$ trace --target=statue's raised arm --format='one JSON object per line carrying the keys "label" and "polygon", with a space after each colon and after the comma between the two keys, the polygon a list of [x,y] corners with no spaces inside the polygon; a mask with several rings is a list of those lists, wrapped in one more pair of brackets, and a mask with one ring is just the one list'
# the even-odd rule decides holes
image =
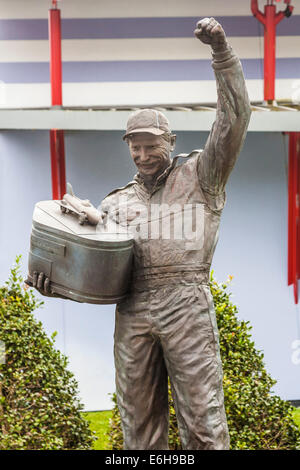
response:
{"label": "statue's raised arm", "polygon": [[251,110],[241,63],[228,43],[222,26],[213,18],[205,18],[198,22],[194,34],[202,43],[211,45],[213,59],[212,66],[215,73],[218,94],[216,117],[204,149],[199,158],[198,167],[198,176],[203,190],[213,194],[220,194],[223,190],[243,144],[250,118]]}

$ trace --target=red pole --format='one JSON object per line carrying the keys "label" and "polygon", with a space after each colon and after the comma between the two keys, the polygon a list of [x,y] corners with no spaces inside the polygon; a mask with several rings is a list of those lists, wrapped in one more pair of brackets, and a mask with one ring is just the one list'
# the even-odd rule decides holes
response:
{"label": "red pole", "polygon": [[264,18],[265,16],[264,29],[264,101],[273,101],[275,98],[275,79],[276,57],[276,27],[275,23],[276,9],[276,5],[265,5],[265,11]]}
{"label": "red pole", "polygon": [[[57,7],[57,2],[53,1],[53,8],[49,10],[49,33],[50,55],[50,71],[51,93],[51,102],[52,106],[62,106],[62,70],[61,47],[61,22],[60,11]],[[64,147],[64,134],[63,130],[52,129],[50,132],[50,145],[51,165],[52,187],[52,195],[53,199],[61,199],[66,192],[65,152]]]}
{"label": "red pole", "polygon": [[298,281],[300,273],[300,209],[299,205],[300,199],[300,132],[289,132],[289,156],[288,179],[288,285],[293,284],[294,290],[294,295],[295,303],[298,304]]}
{"label": "red pole", "polygon": [[295,200],[295,187],[293,175],[295,174],[294,148],[294,144],[293,133],[288,133],[289,139],[289,148],[288,171],[288,285],[293,284],[294,274],[294,266],[293,262],[294,258],[294,247],[295,249],[294,240],[294,228],[295,206],[294,202]]}
{"label": "red pole", "polygon": [[52,105],[62,105],[62,74],[61,51],[61,28],[60,9],[49,9],[49,28],[50,62],[50,71],[51,89]]}
{"label": "red pole", "polygon": [[66,180],[65,163],[64,140],[64,135],[63,130],[52,129],[50,132],[50,146],[51,164],[52,186],[52,198],[55,200],[62,199],[64,194],[66,193]]}
{"label": "red pole", "polygon": [[258,9],[258,0],[251,0],[251,10],[253,14],[264,26],[264,101],[275,101],[275,89],[276,67],[276,26],[284,17],[288,17],[292,14],[293,8],[290,4],[290,0],[284,0],[287,5],[286,10],[276,13],[276,7],[273,3],[273,0],[269,0],[267,5],[265,5],[264,14]]}

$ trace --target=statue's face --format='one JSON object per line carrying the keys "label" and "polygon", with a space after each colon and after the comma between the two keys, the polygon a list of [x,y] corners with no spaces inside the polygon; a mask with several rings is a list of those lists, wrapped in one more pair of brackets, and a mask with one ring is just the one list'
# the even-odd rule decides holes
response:
{"label": "statue's face", "polygon": [[170,163],[170,152],[174,149],[175,139],[171,138],[170,143],[163,138],[149,133],[139,133],[132,136],[128,143],[131,156],[141,176],[147,180],[153,179],[164,171]]}

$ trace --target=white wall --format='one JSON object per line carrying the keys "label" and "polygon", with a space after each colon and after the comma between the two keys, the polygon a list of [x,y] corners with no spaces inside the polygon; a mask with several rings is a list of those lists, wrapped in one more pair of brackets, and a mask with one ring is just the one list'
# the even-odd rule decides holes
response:
{"label": "white wall", "polygon": [[[82,106],[134,104],[216,102],[215,84],[210,65],[211,53],[209,47],[202,44],[194,38],[193,31],[199,18],[214,16],[221,22],[232,46],[242,61],[251,101],[263,101],[263,27],[253,16],[250,9],[250,0],[212,0],[208,1],[190,0],[155,0],[149,1],[131,0],[125,4],[123,0],[106,1],[94,0],[64,0],[59,3],[62,19],[63,101],[64,106]],[[47,21],[51,0],[0,0],[0,107],[50,107],[48,26]],[[277,28],[277,62],[276,99],[300,101],[299,60],[300,30],[300,0],[293,0],[294,12],[290,18],[284,18]],[[286,7],[281,1],[277,6],[278,11]],[[265,1],[259,0],[262,10]]]}
{"label": "white wall", "polygon": [[[284,137],[279,134],[248,133],[244,148],[228,183],[227,202],[221,222],[220,239],[215,254],[213,266],[217,279],[225,280],[229,274],[235,276],[232,283],[233,301],[239,306],[239,317],[251,323],[256,346],[264,352],[267,369],[278,382],[274,390],[284,399],[299,399],[300,365],[294,365],[291,359],[293,341],[299,338],[299,309],[294,305],[292,288],[287,286],[286,278],[287,228],[287,185],[285,163]],[[23,271],[25,277],[31,227],[32,212],[35,202],[51,198],[49,143],[48,132],[40,131],[0,132],[0,247],[0,282],[4,282],[17,254],[23,253]],[[70,367],[79,382],[81,396],[87,410],[106,409],[112,406],[108,394],[114,392],[113,340],[114,318],[114,306],[98,306],[45,298],[45,305],[36,314],[49,334],[58,330],[57,345],[70,359]],[[113,188],[124,184],[132,178],[135,171],[126,146],[121,139],[122,132],[67,132],[66,137],[67,177],[80,197],[88,197],[96,205]],[[187,152],[204,145],[207,133],[179,132],[177,152]]]}

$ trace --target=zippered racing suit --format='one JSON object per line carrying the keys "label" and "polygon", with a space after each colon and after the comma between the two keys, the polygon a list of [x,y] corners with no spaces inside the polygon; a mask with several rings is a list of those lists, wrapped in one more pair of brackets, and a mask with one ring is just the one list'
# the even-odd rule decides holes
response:
{"label": "zippered racing suit", "polygon": [[[229,449],[229,438],[224,406],[222,382],[222,366],[220,356],[217,325],[213,301],[209,286],[209,272],[217,240],[220,218],[225,202],[225,185],[244,141],[251,112],[240,61],[230,47],[225,52],[213,53],[213,68],[216,76],[218,100],[216,118],[204,149],[194,151],[179,164],[180,156],[175,157],[170,165],[158,179],[151,193],[147,190],[139,174],[127,185],[112,192],[102,202],[102,211],[118,224],[133,230],[135,235],[133,275],[130,292],[124,301],[117,305],[114,344],[117,397],[124,437],[124,449],[168,449],[168,376],[170,380],[179,429],[183,449]],[[155,212],[151,208],[164,206],[171,207],[171,225],[181,224],[184,215],[189,222],[197,207],[199,212],[201,230],[191,237],[191,230],[187,230],[182,237],[163,237],[159,230],[153,229],[153,221],[163,222],[164,214],[160,209]],[[141,232],[147,232],[148,236],[142,237]]]}

